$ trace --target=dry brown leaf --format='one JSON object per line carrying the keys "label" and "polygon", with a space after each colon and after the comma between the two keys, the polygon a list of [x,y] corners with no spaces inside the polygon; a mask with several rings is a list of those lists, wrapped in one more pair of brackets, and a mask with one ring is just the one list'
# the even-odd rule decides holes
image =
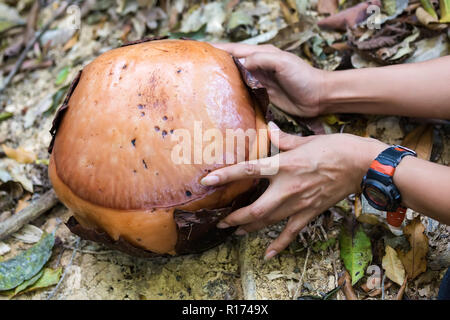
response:
{"label": "dry brown leaf", "polygon": [[430,15],[428,12],[421,7],[418,7],[415,13],[416,16],[419,22],[423,25],[429,29],[439,31],[441,31],[447,28],[447,25],[443,23],[441,24],[440,25],[439,20]]}
{"label": "dry brown leaf", "polygon": [[317,9],[318,13],[321,14],[331,14],[329,15],[336,13],[338,8],[338,0],[318,0]]}
{"label": "dry brown leaf", "polygon": [[79,34],[76,32],[69,41],[67,41],[63,48],[63,51],[67,51],[71,49],[78,41]]}
{"label": "dry brown leaf", "polygon": [[405,270],[403,265],[399,258],[397,252],[391,247],[386,245],[385,251],[385,255],[382,260],[383,269],[385,269],[386,275],[389,279],[401,286],[403,284],[405,277]]}
{"label": "dry brown leaf", "polygon": [[399,249],[397,253],[405,268],[409,280],[413,279],[426,270],[427,266],[426,257],[428,250],[428,237],[424,233],[425,228],[421,222],[420,217],[416,217],[411,223],[404,228],[404,233],[410,243],[411,249],[406,253]]}
{"label": "dry brown leaf", "polygon": [[424,124],[419,126],[409,133],[404,139],[402,145],[408,148],[416,151],[418,157],[422,159],[428,160],[430,159],[433,145],[433,126],[428,124]]}
{"label": "dry brown leaf", "polygon": [[35,154],[20,147],[16,149],[11,148],[3,144],[2,146],[3,150],[7,157],[8,157],[15,160],[20,163],[31,163],[35,162],[37,158]]}
{"label": "dry brown leaf", "polygon": [[404,293],[407,285],[407,279],[406,277],[398,292],[396,298],[396,300],[402,300],[403,298]]}
{"label": "dry brown leaf", "polygon": [[290,26],[299,22],[299,17],[297,13],[297,7],[295,1],[286,0],[284,1],[280,1],[280,7],[282,11],[284,17],[286,21]]}
{"label": "dry brown leaf", "polygon": [[352,287],[352,281],[350,275],[347,271],[344,271],[340,276],[338,280],[338,285],[343,287],[340,289],[342,290],[347,300],[358,300],[358,298]]}
{"label": "dry brown leaf", "polygon": [[21,210],[29,206],[30,204],[31,203],[27,200],[31,199],[31,194],[26,193],[21,199],[19,199],[16,207],[15,212],[16,213],[20,212]]}
{"label": "dry brown leaf", "polygon": [[329,16],[318,21],[318,26],[321,28],[337,30],[341,30],[343,31],[347,29],[347,27],[353,27],[357,24],[365,20],[368,16],[367,9],[370,5],[374,4],[381,7],[381,2],[378,0],[374,0],[372,1],[368,1],[361,3],[337,13]]}

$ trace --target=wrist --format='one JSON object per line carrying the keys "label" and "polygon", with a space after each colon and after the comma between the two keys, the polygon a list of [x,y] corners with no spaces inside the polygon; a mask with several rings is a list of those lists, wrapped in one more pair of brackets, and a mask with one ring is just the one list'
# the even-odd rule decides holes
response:
{"label": "wrist", "polygon": [[371,138],[361,138],[361,142],[354,148],[358,148],[358,153],[355,159],[355,167],[356,181],[355,185],[356,191],[354,192],[361,192],[361,183],[369,168],[373,160],[383,151],[390,146],[378,140]]}
{"label": "wrist", "polygon": [[381,99],[374,91],[374,86],[371,82],[373,76],[370,69],[365,70],[326,71],[324,71],[319,102],[319,109],[320,114],[340,113],[366,113],[369,111],[366,107],[370,104],[375,103]]}

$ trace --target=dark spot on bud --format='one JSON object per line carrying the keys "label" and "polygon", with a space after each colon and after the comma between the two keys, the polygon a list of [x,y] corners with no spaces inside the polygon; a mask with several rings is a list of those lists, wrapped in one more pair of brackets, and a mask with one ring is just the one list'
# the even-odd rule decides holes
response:
{"label": "dark spot on bud", "polygon": [[154,128],[156,132],[160,131],[160,128],[157,126],[154,127]]}
{"label": "dark spot on bud", "polygon": [[143,240],[140,238],[135,239],[139,242],[141,242]]}
{"label": "dark spot on bud", "polygon": [[185,194],[187,194],[185,195],[189,197],[192,196],[192,193],[188,190],[186,190]]}
{"label": "dark spot on bud", "polygon": [[170,133],[173,134],[174,130],[172,129],[171,128]]}
{"label": "dark spot on bud", "polygon": [[163,139],[167,134],[167,131],[165,130],[162,131],[162,135]]}
{"label": "dark spot on bud", "polygon": [[141,96],[143,94],[139,93],[138,92],[138,96]]}
{"label": "dark spot on bud", "polygon": [[134,168],[133,173],[137,173],[137,172]]}
{"label": "dark spot on bud", "polygon": [[[142,110],[144,107],[142,104],[139,104],[138,107],[138,109]],[[139,95],[140,95],[140,94],[139,93]]]}
{"label": "dark spot on bud", "polygon": [[177,73],[181,73],[181,71],[183,70],[179,69],[178,68]]}
{"label": "dark spot on bud", "polygon": [[142,161],[145,169],[148,169],[148,167],[144,159]]}
{"label": "dark spot on bud", "polygon": [[122,68],[122,69],[126,69],[127,68],[127,64],[124,64]]}
{"label": "dark spot on bud", "polygon": [[167,116],[163,116],[162,120],[163,119],[165,121],[169,118]]}
{"label": "dark spot on bud", "polygon": [[132,139],[134,140],[131,140],[131,142],[134,148],[136,145],[136,139]]}
{"label": "dark spot on bud", "polygon": [[145,116],[145,112],[141,112],[141,116]]}
{"label": "dark spot on bud", "polygon": [[159,174],[159,172],[155,172],[155,175],[158,176]]}

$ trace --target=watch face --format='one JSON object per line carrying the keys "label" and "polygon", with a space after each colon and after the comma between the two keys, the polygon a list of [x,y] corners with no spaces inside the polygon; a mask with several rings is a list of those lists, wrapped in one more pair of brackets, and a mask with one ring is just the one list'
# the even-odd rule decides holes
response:
{"label": "watch face", "polygon": [[384,207],[388,206],[388,200],[385,194],[379,189],[371,185],[367,185],[365,189],[365,195],[368,199],[372,201],[377,205],[384,208]]}

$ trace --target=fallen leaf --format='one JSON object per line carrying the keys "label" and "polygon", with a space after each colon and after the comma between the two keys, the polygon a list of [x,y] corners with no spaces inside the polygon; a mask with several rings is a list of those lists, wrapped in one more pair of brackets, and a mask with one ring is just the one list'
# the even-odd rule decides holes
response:
{"label": "fallen leaf", "polygon": [[47,287],[54,285],[58,283],[61,277],[62,271],[62,267],[55,269],[48,268],[44,268],[42,276],[33,284],[32,285],[27,287],[23,292],[24,293]]}
{"label": "fallen leaf", "polygon": [[419,126],[409,133],[404,139],[402,143],[403,146],[416,151],[418,157],[425,160],[429,160],[430,159],[433,146],[433,126],[424,124]]}
{"label": "fallen leaf", "polygon": [[444,23],[450,23],[450,1],[448,0],[440,0],[441,19],[440,20],[439,22]]}
{"label": "fallen leaf", "polygon": [[18,231],[12,234],[12,238],[13,237],[17,239],[26,243],[30,243],[30,244],[38,242],[41,239],[43,232],[41,229],[33,225],[29,224],[27,224]]}
{"label": "fallen leaf", "polygon": [[382,260],[382,266],[386,272],[386,276],[391,280],[401,286],[403,284],[405,277],[405,270],[402,263],[398,257],[397,253],[391,246],[386,246],[385,251],[385,255]]}
{"label": "fallen leaf", "polygon": [[428,237],[424,233],[425,228],[421,222],[420,217],[416,217],[412,222],[403,229],[403,231],[409,242],[411,247],[409,251],[405,253],[404,251],[400,250],[397,251],[398,255],[404,266],[409,280],[413,279],[426,270],[427,266],[426,257],[428,250]]}
{"label": "fallen leaf", "polygon": [[420,0],[421,3],[424,10],[429,14],[435,19],[437,20],[438,18],[436,11],[435,11],[433,6],[430,0]]}
{"label": "fallen leaf", "polygon": [[363,21],[368,17],[367,8],[372,4],[376,5],[381,7],[381,2],[378,0],[374,0],[361,3],[325,18],[318,21],[318,26],[322,28],[328,29],[339,30],[345,30],[349,27],[353,27],[357,24]]}
{"label": "fallen leaf", "polygon": [[417,18],[418,21],[423,25],[429,29],[434,30],[440,31],[446,29],[448,25],[441,23],[439,23],[438,19],[429,14],[428,12],[421,7],[417,7],[415,14]]}
{"label": "fallen leaf", "polygon": [[10,259],[0,263],[0,291],[10,290],[18,286],[26,280],[30,279],[38,273],[49,259],[51,255],[55,239],[53,234],[45,234],[38,243],[29,249],[20,253],[16,256]]}
{"label": "fallen leaf", "polygon": [[67,42],[66,43],[63,48],[63,51],[67,51],[71,49],[78,41],[79,34],[78,32],[74,34],[71,39]]}
{"label": "fallen leaf", "polygon": [[8,119],[12,117],[13,115],[13,113],[9,112],[1,112],[0,115],[0,122]]}
{"label": "fallen leaf", "polygon": [[415,43],[416,49],[412,56],[405,61],[405,63],[413,63],[425,61],[437,58],[443,56],[450,54],[450,46],[447,40],[447,35],[442,34],[432,38],[423,39]]}
{"label": "fallen leaf", "polygon": [[348,272],[344,271],[338,280],[338,285],[342,290],[347,300],[358,300],[357,296],[353,289],[352,284],[351,285],[352,280]]}
{"label": "fallen leaf", "polygon": [[60,85],[65,82],[66,79],[70,72],[70,67],[67,66],[62,69],[61,69],[57,75],[55,82],[55,85]]}
{"label": "fallen leaf", "polygon": [[372,259],[371,243],[370,240],[363,230],[360,224],[352,230],[348,230],[350,228],[342,227],[339,239],[340,249],[340,256],[344,263],[345,268],[350,274],[352,281],[352,285],[356,284],[364,275],[366,268]]}
{"label": "fallen leaf", "polygon": [[9,147],[4,144],[2,146],[3,150],[7,157],[8,157],[15,160],[20,163],[25,163],[25,164],[29,163],[33,163],[36,159],[36,155],[32,152],[26,150],[21,147],[14,149]]}
{"label": "fallen leaf", "polygon": [[50,105],[48,107],[43,113],[45,116],[48,116],[53,114],[60,104],[66,93],[68,88],[69,88],[69,85],[66,85],[57,90],[52,96]]}
{"label": "fallen leaf", "polygon": [[7,30],[16,26],[24,25],[26,21],[22,18],[21,18],[16,9],[9,6],[3,3],[0,3],[0,32],[6,31]]}
{"label": "fallen leaf", "polygon": [[317,9],[317,11],[321,14],[331,14],[329,15],[336,13],[338,8],[338,0],[318,0]]}
{"label": "fallen leaf", "polygon": [[28,200],[30,200],[31,196],[31,194],[26,194],[20,199],[18,201],[17,205],[15,209],[15,213],[16,213],[20,212],[23,209],[27,207],[30,203]]}
{"label": "fallen leaf", "polygon": [[325,241],[316,241],[312,246],[312,250],[317,253],[318,252],[324,251],[328,249],[329,248],[334,246],[336,242],[336,238],[332,237]]}
{"label": "fallen leaf", "polygon": [[38,281],[42,276],[44,272],[44,269],[41,269],[36,275],[29,279],[25,281],[14,289],[9,292],[5,292],[6,294],[11,296],[11,298],[19,294],[23,291],[28,287],[32,285]]}
{"label": "fallen leaf", "polygon": [[10,252],[11,248],[6,244],[5,243],[0,241],[0,256],[5,254],[9,252]]}

